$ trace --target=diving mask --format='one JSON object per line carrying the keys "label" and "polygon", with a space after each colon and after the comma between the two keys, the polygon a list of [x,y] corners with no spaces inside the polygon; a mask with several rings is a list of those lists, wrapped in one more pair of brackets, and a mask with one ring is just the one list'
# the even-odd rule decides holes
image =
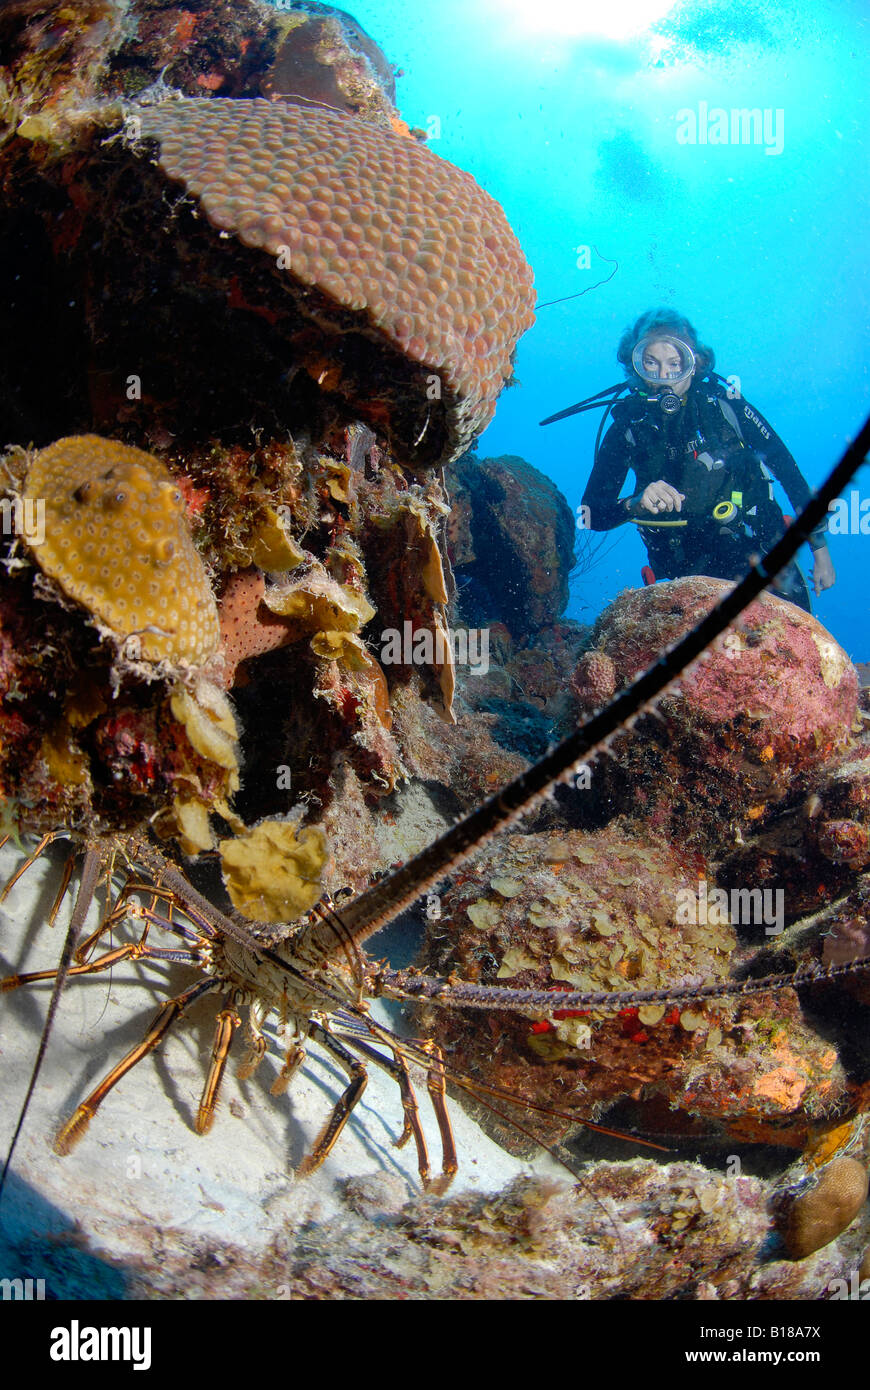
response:
{"label": "diving mask", "polygon": [[695,356],[688,344],[671,334],[651,333],[641,339],[632,351],[632,367],[639,378],[648,386],[654,388],[665,386],[673,388],[688,380],[695,370]]}

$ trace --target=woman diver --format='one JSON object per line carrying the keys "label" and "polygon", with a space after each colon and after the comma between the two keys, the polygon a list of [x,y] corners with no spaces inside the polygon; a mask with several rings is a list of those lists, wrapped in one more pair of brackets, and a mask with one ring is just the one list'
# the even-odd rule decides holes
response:
{"label": "woman diver", "polygon": [[[767,550],[783,532],[786,520],[773,495],[773,480],[780,482],[796,512],[802,510],[811,492],[790,452],[760,414],[714,372],[714,352],[700,343],[691,323],[672,309],[646,312],[620,340],[617,356],[629,379],[630,393],[622,399],[624,384],[599,394],[596,404],[605,404],[613,420],[598,450],[582,502],[585,525],[602,532],[630,520],[641,530],[650,557],[645,582],[697,574],[736,580],[746,574],[751,558]],[[809,538],[813,554],[813,584],[817,595],[834,584],[835,574],[826,543],[824,522]],[[794,562],[778,575],[772,591],[810,611],[806,581]],[[632,496],[619,497],[630,469],[636,477]],[[585,402],[552,419],[592,406]]]}

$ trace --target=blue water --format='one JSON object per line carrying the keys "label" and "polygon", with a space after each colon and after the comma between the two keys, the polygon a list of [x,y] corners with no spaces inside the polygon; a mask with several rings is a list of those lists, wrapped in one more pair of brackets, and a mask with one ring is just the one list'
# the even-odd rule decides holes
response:
{"label": "blue water", "polygon": [[[718,371],[739,374],[744,396],[762,411],[793,452],[808,482],[817,484],[870,409],[868,366],[868,167],[870,15],[865,0],[820,0],[797,11],[791,0],[705,0],[668,7],[665,1],[559,0],[349,0],[346,6],[399,67],[398,102],[409,124],[441,129],[430,148],[469,171],[502,204],[534,269],[541,302],[592,287],[614,268],[593,254],[591,268],[578,269],[576,247],[589,244],[620,264],[613,280],[579,299],[544,310],[519,347],[516,370],[522,386],[502,394],[495,419],[479,443],[481,455],[520,454],[554,479],[576,508],[591,466],[597,414],[539,429],[538,420],[620,379],[614,351],[622,330],[658,302],[678,307],[716,351]],[[864,569],[870,535],[831,539],[838,584],[813,603],[816,613],[856,660],[870,660]],[[681,144],[676,139],[678,110],[718,107],[782,110],[782,153],[766,154],[764,145]],[[637,584],[646,553],[637,534],[625,527],[610,535],[618,543],[592,572],[575,580],[569,614],[587,622],[623,587]],[[661,18],[632,36],[617,36],[620,16],[630,9]],[[870,500],[868,470],[853,485]]]}

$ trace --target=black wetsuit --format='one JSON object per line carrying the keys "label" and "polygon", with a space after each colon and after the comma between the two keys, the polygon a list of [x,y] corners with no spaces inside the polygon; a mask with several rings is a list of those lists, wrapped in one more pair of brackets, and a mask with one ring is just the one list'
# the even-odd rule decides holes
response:
{"label": "black wetsuit", "polygon": [[[612,423],[605,435],[583,497],[588,525],[594,530],[609,530],[629,519],[628,501],[619,497],[629,471],[636,475],[634,496],[638,499],[649,484],[663,480],[685,495],[681,511],[655,514],[636,509],[630,514],[642,521],[686,524],[639,524],[656,580],[696,574],[739,580],[747,571],[751,556],[767,550],[784,531],[784,516],[774,497],[771,477],[780,482],[796,512],[803,510],[811,492],[787,447],[744,399],[728,400],[726,389],[714,380],[695,380],[674,414],[664,414],[657,400],[633,393],[613,406]],[[809,610],[809,596],[804,578],[794,563],[778,576],[774,591]],[[811,538],[815,549],[825,544],[822,527]],[[720,519],[712,514],[719,504]]]}

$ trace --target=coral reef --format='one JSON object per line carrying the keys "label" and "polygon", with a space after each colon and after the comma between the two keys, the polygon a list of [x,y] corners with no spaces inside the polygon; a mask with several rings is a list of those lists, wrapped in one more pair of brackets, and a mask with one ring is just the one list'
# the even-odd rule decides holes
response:
{"label": "coral reef", "polygon": [[574,560],[574,518],[564,498],[550,480],[520,457],[482,458],[466,454],[449,468],[449,483],[453,504],[449,528],[449,552],[462,588],[462,607],[469,623],[479,625],[499,622],[505,625],[514,641],[521,644],[558,619],[567,604],[569,576]]}
{"label": "coral reef", "polygon": [[703,1133],[699,1121],[735,1139],[801,1145],[809,1136],[811,1124],[861,1102],[864,1093],[850,1082],[838,1051],[803,1018],[794,994],[681,1007],[656,1004],[606,1013],[558,1009],[558,990],[629,990],[714,982],[731,974],[738,963],[739,901],[714,895],[712,867],[699,855],[610,827],[595,834],[557,831],[500,838],[446,894],[442,906],[454,925],[448,937],[435,933],[425,963],[442,975],[455,971],[461,979],[554,990],[552,1018],[538,1023],[493,1014],[488,1025],[429,1008],[425,1020],[460,1070],[512,1094],[559,1109],[561,1119],[523,1120],[529,1130],[551,1140],[572,1132],[572,1121],[595,1120],[622,1098],[632,1098],[634,1121],[641,1133]]}
{"label": "coral reef", "polygon": [[[10,502],[47,503],[45,545],[4,545],[2,783],[14,824],[30,829],[151,824],[190,856],[216,849],[215,813],[233,830],[293,813],[327,825],[337,849],[324,871],[331,887],[362,883],[387,862],[377,848],[378,802],[415,775],[466,807],[523,765],[489,737],[498,720],[459,699],[448,625],[453,582],[443,540],[448,501],[433,467],[465,447],[491,416],[520,335],[532,320],[532,275],[499,206],[466,174],[420,146],[396,111],[390,65],[352,17],[325,7],[280,11],[252,2],[180,12],[155,0],[135,0],[126,14],[108,0],[7,7],[0,19],[8,79],[0,94],[4,306],[0,411],[5,437],[36,441],[35,456],[13,449],[5,458]],[[423,640],[410,663],[390,655],[388,632]],[[342,832],[342,795],[361,811],[360,837]],[[33,382],[48,373],[60,384],[49,402]],[[430,719],[430,706],[458,731],[452,743]]]}
{"label": "coral reef", "polygon": [[[467,443],[490,416],[520,332],[531,322],[531,275],[500,209],[467,175],[419,146],[392,108],[388,68],[354,20],[339,13],[278,12],[246,1],[229,14],[207,4],[183,15],[151,0],[137,0],[125,24],[112,4],[9,8],[0,21],[9,54],[0,172],[8,195],[0,221],[3,274],[10,276],[3,330],[0,408],[5,438],[34,439],[47,458],[82,427],[111,435],[97,450],[147,448],[151,473],[172,503],[176,567],[191,566],[182,588],[203,601],[205,627],[199,646],[171,647],[152,612],[124,615],[69,582],[55,558],[57,589],[39,587],[27,572],[15,576],[16,601],[40,614],[39,643],[54,638],[61,659],[37,675],[40,645],[27,642],[8,661],[6,788],[31,827],[81,823],[92,813],[128,825],[149,814],[190,853],[215,845],[209,817],[235,795],[247,820],[285,815],[298,797],[326,813],[337,795],[347,753],[370,798],[390,793],[407,774],[403,741],[420,749],[421,699],[453,720],[456,673],[447,634],[451,575],[443,551],[444,493],[430,467]],[[215,653],[208,675],[231,694],[241,713],[242,755],[214,757],[215,729],[197,751],[190,708],[175,732],[181,696],[157,660],[200,664]],[[308,79],[337,82],[356,115],[306,108],[291,79],[303,49]],[[425,660],[384,664],[382,633],[406,626],[429,641]],[[478,718],[483,750],[459,780],[489,791],[505,766]],[[66,687],[87,652],[96,656],[89,715],[67,711]],[[100,626],[90,637],[63,602],[82,595]],[[123,640],[123,669],[96,640],[111,633]],[[60,385],[47,405],[33,375],[54,374]],[[336,882],[355,878],[356,863],[336,860]],[[20,490],[24,475],[10,454],[6,471]],[[125,586],[148,560],[138,546]],[[37,326],[48,318],[57,326],[49,345]],[[403,690],[402,718],[394,723],[393,706]],[[66,500],[70,518],[88,504]]]}
{"label": "coral reef", "polygon": [[348,1180],[341,1212],[328,1222],[313,1221],[287,1227],[258,1262],[237,1246],[176,1231],[154,1232],[161,1258],[130,1271],[130,1296],[269,1297],[280,1287],[283,1297],[296,1299],[535,1300],[679,1299],[696,1301],[779,1299],[813,1300],[825,1296],[849,1266],[851,1246],[833,1246],[802,1262],[762,1256],[769,1229],[765,1209],[770,1186],[754,1176],[720,1180],[699,1164],[603,1163],[577,1188],[538,1178],[516,1178],[501,1191],[448,1199],[402,1201],[401,1186],[388,1176]]}
{"label": "coral reef", "polygon": [[338,107],[389,126],[397,122],[394,72],[381,50],[351,15],[327,5],[284,4],[279,10],[256,0],[238,0],[231,6],[197,3],[185,9],[159,0],[137,0],[132,10],[115,0],[10,0],[0,16],[4,53],[20,93],[36,104],[48,97],[51,110],[109,95],[133,96],[148,86],[161,71],[170,87],[194,98],[206,94],[237,97],[265,96],[274,101],[312,101]]}
{"label": "coral reef", "polygon": [[[690,670],[643,723],[644,738],[620,736],[545,816],[539,833],[500,837],[446,891],[442,905],[454,928],[448,937],[434,927],[420,964],[456,978],[555,992],[553,1012],[540,1023],[493,1013],[486,1027],[430,1007],[423,1016],[456,1066],[492,1087],[558,1108],[561,1117],[524,1118],[525,1129],[550,1141],[572,1135],[572,1118],[633,1125],[643,1133],[804,1147],[820,1125],[866,1108],[870,1059],[860,1041],[867,1024],[844,1008],[845,992],[866,1003],[866,985],[859,976],[816,996],[812,1013],[794,993],[679,1008],[658,1004],[627,1008],[616,1018],[591,1010],[559,1009],[557,990],[669,989],[691,980],[710,985],[720,976],[861,958],[867,954],[865,862],[867,740],[855,718],[855,680],[851,665],[824,629],[797,609],[771,598],[754,605],[722,647]],[[597,709],[705,611],[722,584],[699,578],[624,594],[602,615],[569,683],[574,702]],[[502,1124],[489,1120],[502,1142],[513,1142]]]}
{"label": "coral reef", "polygon": [[[1,89],[0,400],[7,504],[46,508],[46,537],[3,535],[0,592],[0,777],[5,831],[90,835],[149,826],[206,881],[248,919],[283,928],[330,891],[362,887],[519,773],[579,713],[604,703],[698,620],[727,586],[699,577],[622,595],[590,633],[564,619],[575,523],[558,489],[521,459],[463,455],[492,414],[533,311],[532,275],[501,208],[468,175],[426,150],[397,114],[388,63],[350,17],[317,5],[279,13],[252,0],[180,10],[159,0],[76,0],[40,6],[16,0],[0,14],[7,64]],[[777,1186],[758,1178],[716,1179],[701,1164],[598,1163],[576,1193],[535,1182],[405,1207],[389,1187],[358,1176],[342,1216],[276,1239],[267,1260],[246,1269],[248,1291],[278,1272],[296,1296],[816,1297],[865,1230],[842,1231],[860,1207],[859,1159],[838,1150],[817,1161],[818,1134],[867,1109],[866,984],[834,982],[810,1004],[794,989],[677,1007],[654,1003],[614,1013],[558,1008],[562,989],[692,988],[807,961],[851,961],[867,949],[868,766],[854,669],[817,622],[777,599],[760,598],[722,645],[640,722],[643,738],[617,737],[591,776],[543,805],[527,832],[500,836],[434,900],[424,961],[440,974],[553,991],[549,1018],[428,1013],[426,1039],[441,1038],[448,1066],[515,1096],[526,1138],[573,1143],[577,1126],[619,1109],[643,1135],[806,1149],[781,1225],[790,1260],[769,1253]],[[175,1294],[216,1251],[197,1229],[141,1287]],[[487,630],[492,666],[477,674],[456,660],[450,633],[456,619]],[[774,918],[740,916],[745,899],[713,900],[730,890],[785,893]],[[101,1178],[86,1171],[81,1188],[99,1208]],[[250,981],[228,976],[233,1010]],[[370,1174],[376,1142],[361,1143]]]}

